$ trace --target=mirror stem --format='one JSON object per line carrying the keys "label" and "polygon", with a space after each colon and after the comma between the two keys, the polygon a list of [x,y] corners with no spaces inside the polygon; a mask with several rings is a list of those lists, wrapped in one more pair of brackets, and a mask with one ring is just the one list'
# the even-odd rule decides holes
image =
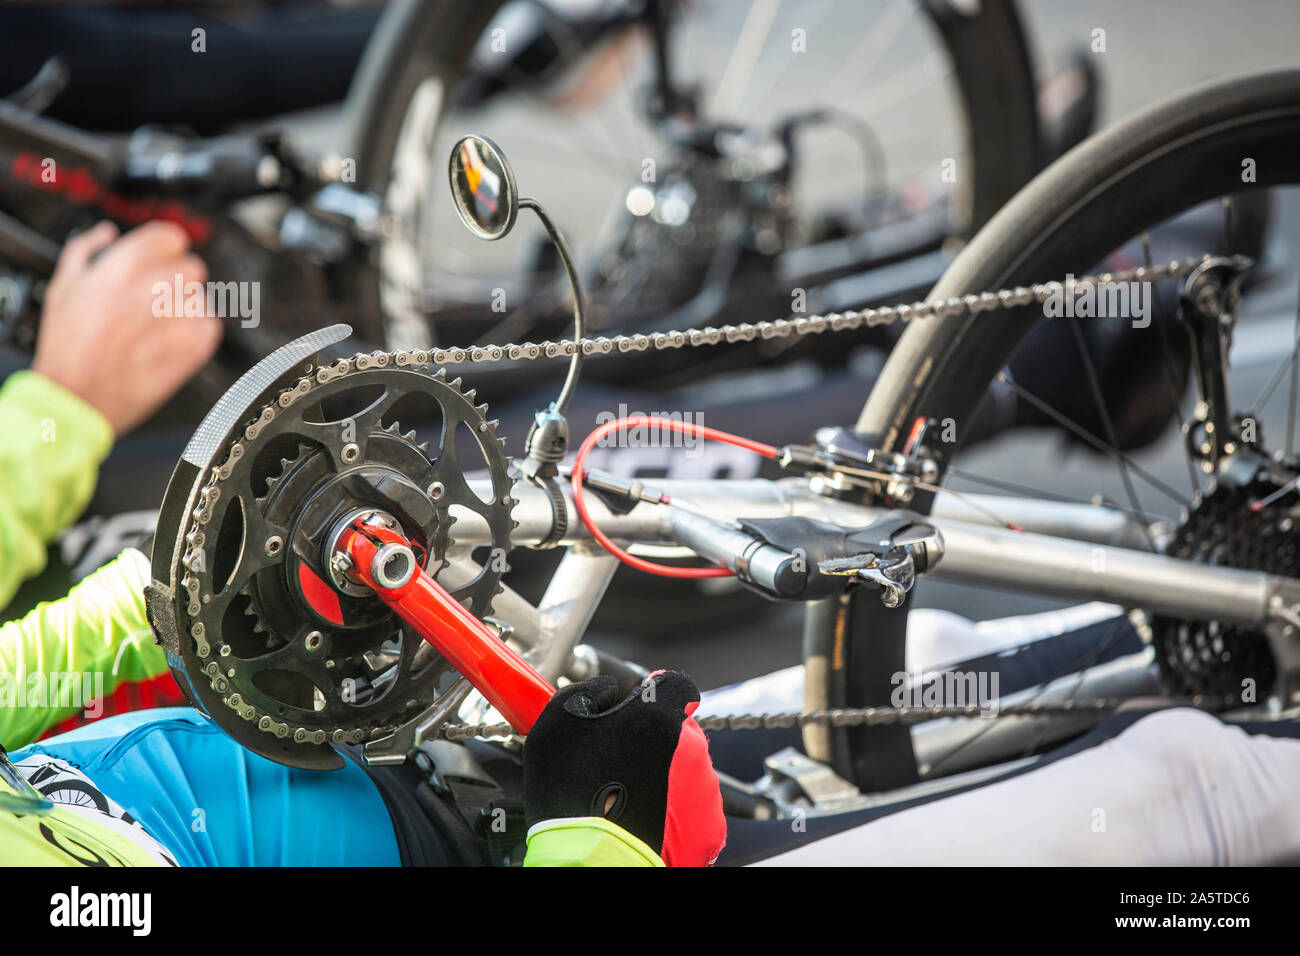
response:
{"label": "mirror stem", "polygon": [[[586,333],[586,307],[582,290],[568,245],[555,224],[539,203],[530,198],[520,198],[518,207],[532,209],[541,221],[557,250],[569,284],[573,301],[574,327],[574,343],[581,343]],[[562,415],[566,410],[577,384],[584,355],[580,345],[572,356],[567,374],[558,397],[551,407]]]}

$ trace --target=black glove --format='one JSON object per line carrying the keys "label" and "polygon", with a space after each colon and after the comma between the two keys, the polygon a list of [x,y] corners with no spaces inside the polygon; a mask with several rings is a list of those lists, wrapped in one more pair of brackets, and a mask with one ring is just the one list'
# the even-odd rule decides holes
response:
{"label": "black glove", "polygon": [[719,782],[708,755],[706,737],[692,716],[700,701],[698,689],[686,675],[661,669],[626,696],[620,695],[616,679],[605,676],[564,688],[551,699],[527,737],[524,754],[524,790],[528,825],[561,818],[604,817],[648,844],[669,866],[710,865],[726,841]]}

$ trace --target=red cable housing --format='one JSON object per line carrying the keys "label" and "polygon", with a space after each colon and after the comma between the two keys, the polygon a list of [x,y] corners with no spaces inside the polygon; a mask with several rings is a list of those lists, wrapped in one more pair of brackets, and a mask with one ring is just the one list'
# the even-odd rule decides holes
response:
{"label": "red cable housing", "polygon": [[734,572],[725,568],[684,568],[661,564],[636,557],[617,545],[596,525],[587,508],[584,498],[583,480],[585,476],[585,462],[587,455],[603,437],[613,432],[636,426],[654,427],[730,444],[746,449],[767,458],[776,459],[780,451],[776,447],[705,426],[673,419],[641,415],[617,419],[600,425],[584,440],[577,453],[571,473],[571,481],[576,509],[580,519],[596,541],[606,550],[625,564],[646,572],[670,578],[693,579],[733,576]]}

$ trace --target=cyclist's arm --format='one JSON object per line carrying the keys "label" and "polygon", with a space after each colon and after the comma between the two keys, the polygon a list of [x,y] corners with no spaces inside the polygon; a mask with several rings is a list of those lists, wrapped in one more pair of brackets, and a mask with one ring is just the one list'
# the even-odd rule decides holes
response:
{"label": "cyclist's arm", "polygon": [[664,862],[648,845],[629,832],[601,817],[582,817],[546,821],[530,828],[527,838],[527,851],[523,865],[527,867],[592,866],[664,867]]}
{"label": "cyclist's arm", "polygon": [[709,756],[707,739],[693,716],[700,694],[690,677],[675,671],[656,670],[630,690],[608,675],[560,688],[547,704],[529,731],[524,751],[524,803],[529,828],[524,866],[710,866],[724,846],[726,827],[719,782]]}
{"label": "cyclist's arm", "polygon": [[25,371],[12,374],[0,387],[0,609],[8,603],[22,581],[45,567],[47,545],[84,509],[94,490],[98,468],[112,446],[113,432],[107,420],[94,407],[43,376]]}
{"label": "cyclist's arm", "polygon": [[45,730],[83,709],[95,699],[112,692],[121,683],[139,681],[162,674],[168,669],[162,648],[156,646],[144,611],[143,590],[148,577],[148,561],[138,550],[130,549],[80,583],[60,600],[38,606],[22,619],[0,626],[0,746],[15,750],[38,738]]}

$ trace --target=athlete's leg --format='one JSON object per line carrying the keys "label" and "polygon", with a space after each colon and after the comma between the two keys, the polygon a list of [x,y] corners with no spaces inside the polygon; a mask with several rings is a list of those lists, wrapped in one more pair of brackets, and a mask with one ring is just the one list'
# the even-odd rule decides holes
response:
{"label": "athlete's leg", "polygon": [[1142,714],[1119,714],[1081,741],[1035,767],[988,784],[884,814],[826,837],[811,826],[806,839],[782,840],[788,850],[763,861],[771,865],[1256,865],[1294,862],[1300,858],[1300,740],[1294,723],[1252,726],[1254,733],[1202,712],[1181,708]]}

